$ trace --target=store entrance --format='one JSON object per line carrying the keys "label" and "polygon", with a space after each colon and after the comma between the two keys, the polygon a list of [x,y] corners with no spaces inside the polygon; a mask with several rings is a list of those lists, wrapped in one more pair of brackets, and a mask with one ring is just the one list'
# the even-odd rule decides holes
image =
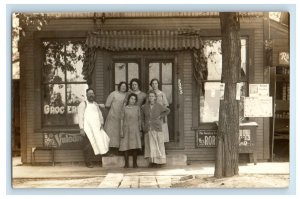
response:
{"label": "store entrance", "polygon": [[176,100],[174,88],[175,72],[174,59],[170,58],[162,58],[159,56],[142,56],[138,57],[134,56],[134,58],[128,58],[124,59],[123,56],[119,56],[119,58],[113,58],[113,68],[112,73],[114,89],[116,90],[119,82],[124,81],[129,84],[132,78],[138,78],[141,82],[141,86],[140,90],[146,93],[151,89],[150,83],[153,78],[159,79],[159,90],[165,93],[171,112],[168,116],[169,140],[171,141],[167,145],[178,142],[179,135],[178,135],[175,124]]}

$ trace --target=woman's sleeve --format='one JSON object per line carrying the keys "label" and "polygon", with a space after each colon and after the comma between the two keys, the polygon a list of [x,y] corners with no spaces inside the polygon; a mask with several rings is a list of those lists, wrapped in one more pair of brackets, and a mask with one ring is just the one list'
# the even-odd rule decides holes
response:
{"label": "woman's sleeve", "polygon": [[164,106],[161,106],[161,111],[162,109],[161,113],[161,117],[165,117],[166,116],[170,113],[170,109]]}
{"label": "woman's sleeve", "polygon": [[165,93],[163,92],[162,91],[163,101],[163,105],[165,106],[169,106],[169,104]]}
{"label": "woman's sleeve", "polygon": [[126,106],[123,106],[121,109],[121,115],[120,115],[122,120],[124,120],[125,114],[125,110]]}
{"label": "woman's sleeve", "polygon": [[139,129],[141,132],[142,128],[142,122],[141,113],[141,109],[139,106],[138,111],[138,119]]}
{"label": "woman's sleeve", "polygon": [[106,101],[105,106],[106,107],[111,107],[111,105],[113,101],[115,92],[111,92],[113,93],[110,93]]}
{"label": "woman's sleeve", "polygon": [[143,131],[145,131],[144,120],[145,120],[144,111],[144,106],[143,104],[140,110],[142,111],[140,111],[141,121],[141,127]]}

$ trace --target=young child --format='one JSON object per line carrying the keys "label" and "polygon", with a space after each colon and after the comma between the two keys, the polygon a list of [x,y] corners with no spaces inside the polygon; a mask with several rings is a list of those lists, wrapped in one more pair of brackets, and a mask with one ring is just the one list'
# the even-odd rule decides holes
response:
{"label": "young child", "polygon": [[156,92],[151,89],[148,94],[148,103],[142,106],[142,112],[143,130],[145,133],[144,137],[145,141],[145,155],[144,153],[145,158],[149,158],[150,163],[149,167],[160,167],[161,165],[166,163],[166,156],[164,142],[164,135],[162,131],[162,124],[161,119],[165,117],[170,111],[168,108],[156,102],[157,99]]}
{"label": "young child", "polygon": [[123,151],[124,153],[125,164],[124,168],[128,168],[129,166],[129,152],[132,152],[133,158],[133,168],[137,168],[138,167],[137,162],[137,156],[138,150],[142,149],[141,142],[141,121],[140,108],[137,104],[137,99],[138,101],[137,95],[133,93],[132,93],[130,94],[129,94],[127,103],[123,110],[121,114],[121,120],[120,139],[121,137],[119,151]]}

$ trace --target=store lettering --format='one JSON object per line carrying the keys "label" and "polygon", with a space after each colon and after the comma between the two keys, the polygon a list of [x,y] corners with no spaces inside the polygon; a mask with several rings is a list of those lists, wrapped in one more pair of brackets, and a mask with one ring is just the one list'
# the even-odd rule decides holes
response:
{"label": "store lettering", "polygon": [[60,146],[63,144],[72,143],[77,143],[82,141],[82,136],[79,135],[75,135],[63,133],[60,133],[55,135],[55,139],[59,147]]}
{"label": "store lettering", "polygon": [[205,136],[205,145],[210,146],[214,146],[215,144],[215,136]]}
{"label": "store lettering", "polygon": [[58,114],[64,114],[65,108],[64,106],[55,106],[45,105],[44,108],[44,114],[48,115],[47,114],[53,115]]}
{"label": "store lettering", "polygon": [[77,113],[77,106],[68,106],[67,109],[69,114],[76,113]]}
{"label": "store lettering", "polygon": [[[44,108],[44,114],[49,115],[47,114],[53,115],[60,114],[64,114],[65,110],[65,107],[63,106],[55,106],[45,105]],[[70,114],[77,113],[77,106],[67,106],[67,113]]]}

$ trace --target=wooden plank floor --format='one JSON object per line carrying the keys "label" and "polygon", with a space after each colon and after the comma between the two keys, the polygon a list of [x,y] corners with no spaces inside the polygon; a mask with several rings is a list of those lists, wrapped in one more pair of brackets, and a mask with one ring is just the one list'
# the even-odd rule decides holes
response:
{"label": "wooden plank floor", "polygon": [[97,188],[170,188],[172,184],[178,182],[181,176],[139,176],[125,175],[121,173],[109,173],[105,178],[100,184]]}

